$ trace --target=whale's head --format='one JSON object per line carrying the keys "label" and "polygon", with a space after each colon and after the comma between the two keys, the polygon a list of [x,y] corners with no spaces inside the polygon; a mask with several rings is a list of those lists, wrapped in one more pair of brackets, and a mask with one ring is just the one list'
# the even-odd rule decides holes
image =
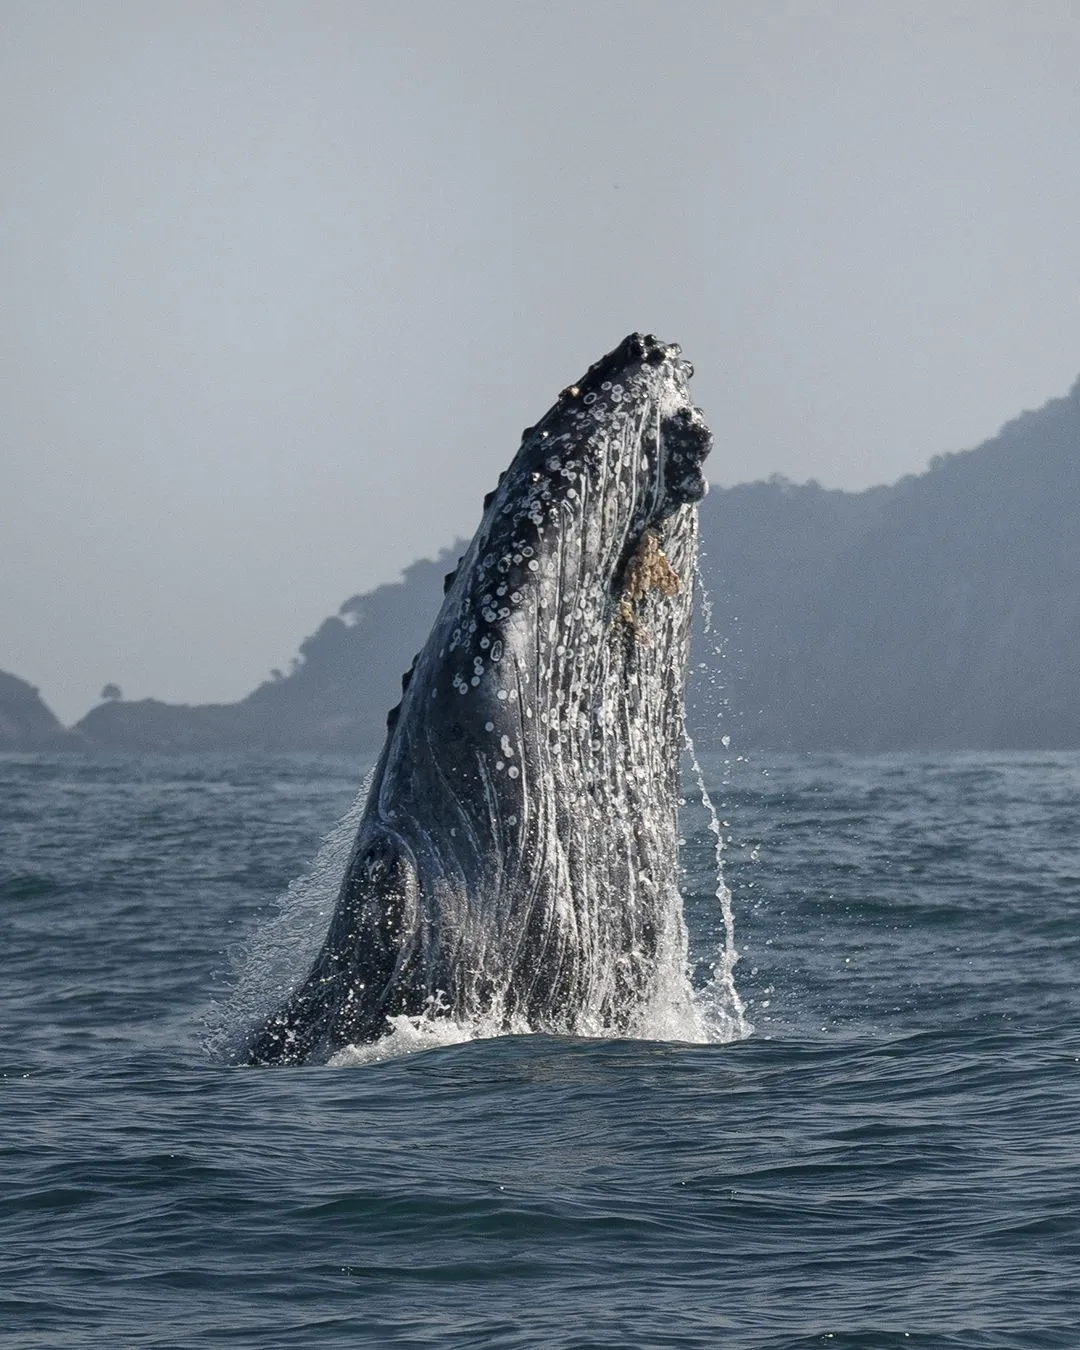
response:
{"label": "whale's head", "polygon": [[618,613],[627,593],[627,569],[651,537],[668,536],[691,517],[680,509],[698,502],[707,490],[701,467],[712,442],[702,415],[689,398],[688,381],[694,371],[677,346],[634,333],[562,392],[558,401],[536,425],[525,430],[520,451],[485,504],[485,515],[466,563],[470,636],[479,591],[478,634],[483,638],[482,626],[512,621],[517,599],[538,583],[557,582],[545,608],[558,609],[563,637],[581,640],[609,613]]}
{"label": "whale's head", "polygon": [[687,617],[696,532],[694,505],[707,491],[701,467],[712,443],[709,431],[687,388],[693,370],[678,346],[633,333],[566,389],[539,422],[525,430],[518,454],[485,502],[484,515],[470,549],[446,584],[449,595],[421,661],[425,696],[439,703],[464,699],[452,720],[469,720],[469,705],[520,700],[527,707],[529,686],[560,684],[573,666],[590,666],[598,648],[630,638],[668,650]]}
{"label": "whale's head", "polygon": [[500,511],[508,515],[507,504],[561,501],[563,526],[590,523],[598,507],[614,533],[630,536],[651,524],[661,523],[682,505],[698,502],[707,490],[701,467],[712,441],[700,410],[693,406],[687,385],[694,368],[682,358],[679,346],[634,333],[594,365],[578,381],[564,389],[557,403],[536,426],[525,430],[521,449],[506,476]]}

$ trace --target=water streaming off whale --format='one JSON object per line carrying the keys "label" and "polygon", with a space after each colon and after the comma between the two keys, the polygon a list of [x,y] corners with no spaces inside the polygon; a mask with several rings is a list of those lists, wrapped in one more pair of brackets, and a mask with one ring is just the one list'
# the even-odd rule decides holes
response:
{"label": "water streaming off whale", "polygon": [[735,959],[729,906],[725,913],[726,947],[706,995],[693,994],[678,872],[680,761],[684,745],[684,700],[697,548],[697,503],[706,490],[701,468],[712,438],[687,389],[692,370],[676,346],[634,333],[566,390],[538,423],[526,430],[516,456],[488,500],[476,535],[454,574],[429,638],[406,676],[345,867],[329,931],[307,974],[252,1038],[247,1058],[254,1063],[305,1062],[422,1022],[490,1032],[525,1031],[711,1040],[747,1031],[730,973]]}

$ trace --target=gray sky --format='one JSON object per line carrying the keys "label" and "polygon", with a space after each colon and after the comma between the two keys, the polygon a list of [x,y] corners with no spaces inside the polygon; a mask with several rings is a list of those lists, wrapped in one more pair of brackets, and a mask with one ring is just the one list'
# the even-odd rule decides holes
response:
{"label": "gray sky", "polygon": [[0,666],[33,681],[65,721],[82,714],[109,680],[130,696],[195,701],[241,697],[345,599],[476,527],[482,496],[560,387],[635,327],[681,342],[697,368],[695,393],[716,432],[711,479],[726,485],[775,473],[855,489],[921,470],[931,454],[976,445],[1013,415],[1066,391],[1080,371],[1080,9],[1074,1],[560,0],[371,4],[325,0],[0,0]]}

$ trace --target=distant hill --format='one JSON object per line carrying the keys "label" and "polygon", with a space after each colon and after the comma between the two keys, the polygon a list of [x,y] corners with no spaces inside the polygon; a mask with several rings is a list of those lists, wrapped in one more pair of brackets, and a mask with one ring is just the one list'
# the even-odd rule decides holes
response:
{"label": "distant hill", "polygon": [[[937,458],[927,473],[857,495],[774,482],[717,492],[704,504],[703,527],[710,554],[702,571],[716,591],[716,628],[730,637],[724,662],[730,711],[741,743],[793,749],[1014,748],[1080,748],[1080,380],[1067,396],[1019,417],[977,450]],[[693,725],[708,736],[717,724],[718,697],[706,686],[695,701]]]}
{"label": "distant hill", "polygon": [[70,748],[76,744],[75,738],[67,731],[44,703],[35,687],[13,675],[0,671],[0,751],[31,751]]}
{"label": "distant hill", "polygon": [[[713,631],[697,633],[689,721],[697,740],[707,746],[730,734],[739,746],[777,749],[1080,748],[1080,380],[1066,396],[1019,417],[978,449],[937,458],[926,473],[856,494],[773,480],[713,491],[702,504],[702,577],[711,602]],[[351,598],[304,643],[290,673],[270,679],[237,704],[188,707],[146,701],[102,703],[79,723],[71,742],[91,748],[138,750],[234,749],[372,751],[382,743],[386,713],[400,698],[400,676],[425,639],[442,597],[442,578],[466,546],[461,541],[434,560],[414,563],[397,582]],[[38,699],[37,728],[58,725]]]}
{"label": "distant hill", "polygon": [[468,545],[463,541],[430,560],[418,561],[405,570],[400,581],[350,598],[304,642],[289,674],[272,677],[238,703],[229,705],[173,706],[155,700],[102,702],[74,728],[89,748],[147,751],[230,749],[368,752],[382,745],[388,710],[400,700],[400,678],[426,639],[442,597],[442,580]]}

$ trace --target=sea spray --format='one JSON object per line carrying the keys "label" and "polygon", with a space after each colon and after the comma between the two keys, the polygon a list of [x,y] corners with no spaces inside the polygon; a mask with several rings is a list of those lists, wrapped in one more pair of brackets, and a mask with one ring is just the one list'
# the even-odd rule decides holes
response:
{"label": "sea spray", "polygon": [[735,940],[735,928],[731,889],[726,882],[723,857],[725,846],[722,822],[707,788],[705,777],[692,740],[688,733],[686,743],[699,800],[707,818],[707,828],[713,839],[716,883],[715,896],[722,920],[723,938],[714,960],[710,980],[697,994],[710,1031],[709,1039],[724,1042],[747,1038],[753,1030],[735,984],[734,969],[739,957]]}
{"label": "sea spray", "polygon": [[[710,795],[691,734],[686,728],[685,745],[697,797],[704,812],[706,827],[713,840],[712,850],[716,883],[715,894],[722,925],[722,939],[712,963],[709,981],[695,993],[703,1012],[712,1038],[723,1042],[745,1038],[754,1032],[734,981],[734,970],[739,957],[736,945],[732,892],[725,879],[724,854],[726,846],[721,818]],[[707,642],[715,663],[699,663],[710,683],[719,684],[721,662],[725,654],[725,639],[717,637],[714,627],[714,603],[705,581],[701,565],[704,549],[700,546],[694,561],[694,592],[697,610],[701,617],[701,635]],[[730,744],[730,738],[726,734],[721,739],[725,750]],[[727,698],[720,698],[720,707],[727,708]]]}
{"label": "sea spray", "polygon": [[325,836],[307,870],[290,882],[243,948],[233,951],[229,993],[211,1002],[205,1018],[205,1045],[214,1058],[232,1058],[246,1030],[289,991],[301,970],[309,964],[322,939],[340,887],[359,822],[365,809],[374,774],[368,772],[350,806]]}
{"label": "sea spray", "polygon": [[[707,788],[693,743],[687,736],[688,768],[683,775],[692,779],[694,795],[704,813],[723,934],[710,966],[711,976],[702,987],[693,988],[685,946],[685,920],[681,892],[671,892],[673,911],[665,928],[675,937],[660,954],[652,999],[636,1010],[626,1025],[616,1027],[599,1018],[583,1022],[577,1034],[597,1038],[633,1038],[647,1041],[717,1044],[745,1038],[753,1032],[733,979],[737,956],[731,894],[724,877],[722,823]],[[309,867],[287,887],[234,968],[234,986],[228,996],[212,1004],[207,1020],[206,1047],[215,1058],[230,1057],[247,1027],[291,986],[318,946],[337,894],[372,781],[369,774],[351,806],[326,835]],[[388,1016],[386,1034],[375,1042],[345,1046],[328,1059],[329,1067],[361,1067],[440,1047],[512,1034],[536,1034],[526,1020],[496,1005],[457,1019],[436,999],[418,1016]],[[691,799],[684,798],[684,813]]]}

